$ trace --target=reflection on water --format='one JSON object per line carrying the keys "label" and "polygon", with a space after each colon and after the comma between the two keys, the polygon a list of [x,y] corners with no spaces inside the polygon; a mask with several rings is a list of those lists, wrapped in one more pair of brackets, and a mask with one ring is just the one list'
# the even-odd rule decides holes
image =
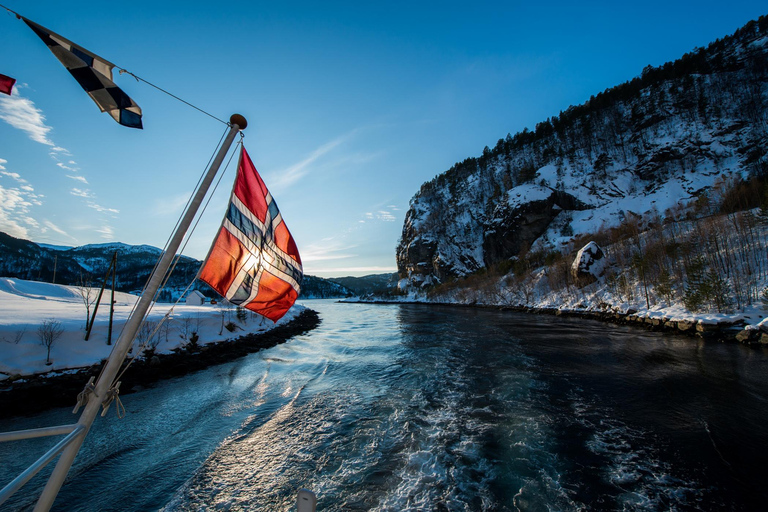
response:
{"label": "reflection on water", "polygon": [[[318,329],[278,347],[125,397],[128,417],[99,419],[56,505],[65,510],[290,510],[297,489],[305,487],[317,492],[319,510],[756,510],[768,501],[761,477],[768,458],[766,352],[733,345],[708,343],[586,321],[451,307],[360,305],[308,300],[324,321]],[[55,439],[0,445],[2,465],[15,472]],[[1,428],[21,428],[72,421],[68,410],[57,410]],[[27,509],[43,480],[37,477],[10,509]]]}

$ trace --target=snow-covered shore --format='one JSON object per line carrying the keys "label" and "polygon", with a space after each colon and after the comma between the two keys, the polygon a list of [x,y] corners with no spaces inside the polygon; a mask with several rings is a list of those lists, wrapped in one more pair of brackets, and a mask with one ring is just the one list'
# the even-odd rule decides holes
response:
{"label": "snow-covered shore", "polygon": [[[85,341],[86,308],[79,288],[10,278],[0,278],[0,380],[43,373],[57,374],[93,365],[108,357],[113,346],[107,345],[107,334],[109,322],[109,292],[105,290],[89,340]],[[175,306],[169,318],[154,335],[155,354],[168,354],[189,344],[195,332],[200,346],[241,336],[248,333],[259,333],[287,323],[296,318],[305,308],[296,304],[285,316],[276,323],[249,312],[238,319],[235,310],[208,304],[199,306],[180,304]],[[112,340],[116,340],[139,297],[119,292],[115,294],[115,305]],[[62,329],[60,337],[51,345],[50,358],[51,364],[47,364],[47,349],[41,342],[39,329],[48,320]],[[148,322],[159,322],[174,305],[157,303],[149,312]],[[231,332],[223,327],[230,322]],[[133,351],[139,346],[136,340]]]}

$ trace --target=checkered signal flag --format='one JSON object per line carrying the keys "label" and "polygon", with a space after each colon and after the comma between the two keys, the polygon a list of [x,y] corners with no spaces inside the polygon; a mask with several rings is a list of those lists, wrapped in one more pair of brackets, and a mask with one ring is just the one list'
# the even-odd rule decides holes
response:
{"label": "checkered signal flag", "polygon": [[115,65],[75,44],[67,39],[28,19],[21,16],[19,17],[34,31],[89,95],[102,112],[107,112],[120,124],[128,127],[142,129],[142,112],[139,106],[112,81],[112,70]]}

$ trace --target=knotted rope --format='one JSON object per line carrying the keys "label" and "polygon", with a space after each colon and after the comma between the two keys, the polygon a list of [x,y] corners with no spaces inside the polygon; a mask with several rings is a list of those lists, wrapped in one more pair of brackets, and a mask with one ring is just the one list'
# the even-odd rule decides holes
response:
{"label": "knotted rope", "polygon": [[101,416],[103,417],[108,413],[109,408],[113,401],[116,403],[116,409],[118,418],[121,419],[125,416],[126,411],[119,397],[119,389],[121,382],[119,381],[106,393],[106,397],[102,403],[102,411]]}
{"label": "knotted rope", "polygon": [[77,403],[73,410],[73,414],[77,413],[81,407],[84,407],[87,403],[89,399],[90,395],[95,393],[94,377],[92,375],[88,382],[85,386],[83,390],[78,394],[77,399]]}

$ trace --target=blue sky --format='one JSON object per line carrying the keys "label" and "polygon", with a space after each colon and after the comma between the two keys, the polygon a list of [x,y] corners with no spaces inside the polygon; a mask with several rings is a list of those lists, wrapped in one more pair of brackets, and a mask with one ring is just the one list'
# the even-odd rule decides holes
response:
{"label": "blue sky", "polygon": [[[519,131],[638,74],[644,66],[661,64],[725,35],[768,11],[763,1],[700,2],[404,2],[159,2],[103,3],[2,0],[6,6],[225,120],[236,111],[246,116],[245,145],[278,204],[302,254],[306,273],[323,276],[361,275],[396,270],[394,251],[409,201],[421,184],[508,134]],[[163,246],[224,128],[221,124],[124,74],[114,81],[144,109],[144,131],[123,128],[101,112],[30,29],[4,11],[0,16],[0,72],[18,79],[17,96],[0,98],[0,231],[39,242],[69,246],[114,241]],[[230,167],[184,253],[203,259],[221,221],[234,175],[234,165]]]}

